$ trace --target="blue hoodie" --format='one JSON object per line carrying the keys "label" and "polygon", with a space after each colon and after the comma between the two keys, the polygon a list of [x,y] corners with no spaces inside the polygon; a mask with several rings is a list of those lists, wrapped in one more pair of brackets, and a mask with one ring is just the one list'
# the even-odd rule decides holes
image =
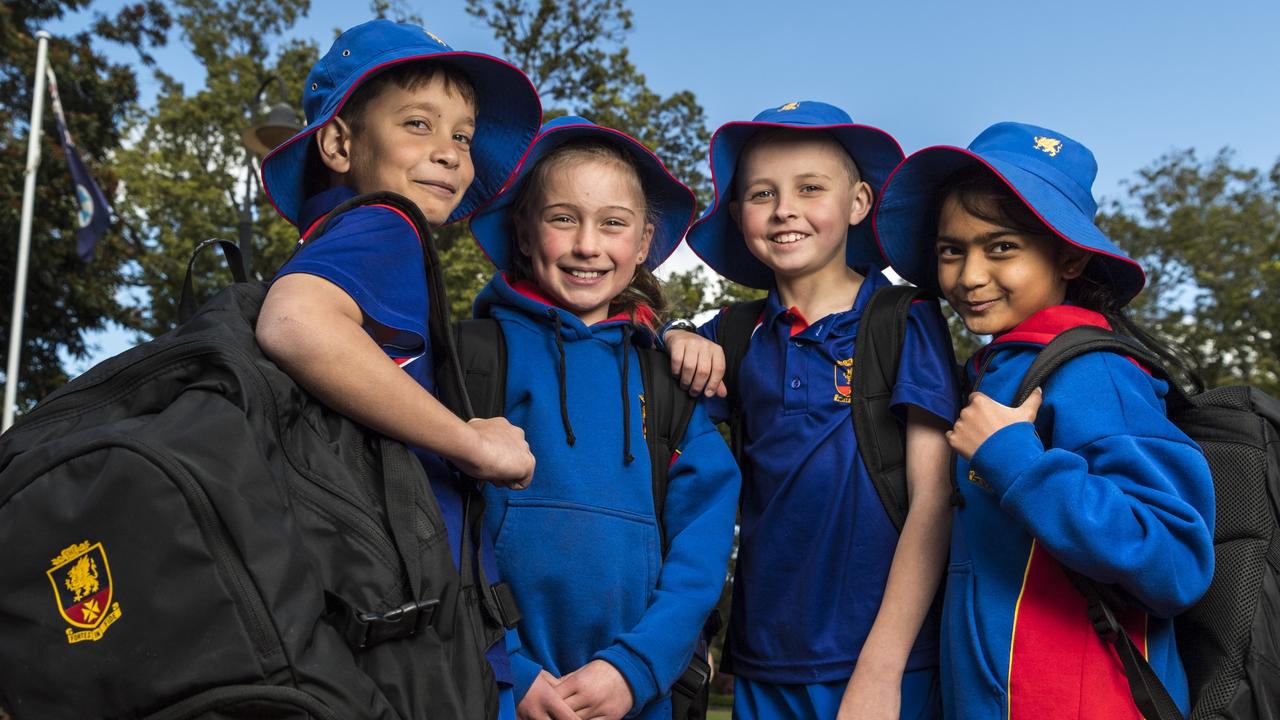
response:
{"label": "blue hoodie", "polygon": [[[1043,402],[1034,423],[1018,423],[999,430],[980,446],[969,463],[957,457],[956,479],[964,501],[955,515],[942,630],[942,685],[946,718],[1073,718],[1107,720],[1139,718],[1116,652],[1094,634],[1084,600],[1063,571],[1063,566],[1100,582],[1117,586],[1136,603],[1118,614],[1121,622],[1185,713],[1189,690],[1173,634],[1173,616],[1188,609],[1207,589],[1213,573],[1214,492],[1208,467],[1200,448],[1165,417],[1164,396],[1168,387],[1125,356],[1097,351],[1070,360],[1043,384]],[[1054,306],[1038,312],[982,350],[968,369],[978,391],[1008,405],[1038,351],[1062,330],[1079,325],[1108,326],[1102,315],[1073,306]]]}
{"label": "blue hoodie", "polygon": [[620,670],[636,700],[629,717],[670,719],[669,689],[688,664],[703,623],[716,604],[725,580],[740,485],[740,474],[725,443],[699,405],[671,464],[664,520],[670,547],[664,559],[654,509],[649,457],[643,434],[643,391],[638,358],[629,344],[652,341],[650,334],[624,318],[612,318],[588,327],[572,313],[552,306],[527,282],[514,287],[498,273],[477,298],[475,313],[499,320],[508,346],[505,417],[524,430],[537,462],[532,486],[520,492],[486,486],[486,528],[494,539],[500,571],[512,587],[524,618],[509,637],[516,698],[522,698],[541,669],[559,678],[599,658]]}

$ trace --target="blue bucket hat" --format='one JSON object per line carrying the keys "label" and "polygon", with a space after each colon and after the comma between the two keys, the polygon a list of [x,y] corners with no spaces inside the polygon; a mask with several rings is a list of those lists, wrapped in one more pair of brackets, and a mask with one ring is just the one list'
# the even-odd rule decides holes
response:
{"label": "blue bucket hat", "polygon": [[358,25],[341,34],[308,74],[303,94],[306,128],[268,154],[262,163],[262,179],[269,199],[283,217],[296,226],[304,200],[307,153],[314,151],[313,134],[332,121],[355,90],[374,75],[402,63],[427,59],[447,63],[468,75],[476,93],[477,125],[471,149],[476,177],[447,221],[464,218],[494,196],[500,189],[529,145],[541,120],[541,106],[535,89],[523,72],[499,58],[477,53],[454,50],[424,27],[378,19]]}
{"label": "blue bucket hat", "polygon": [[1060,133],[1028,124],[1001,122],[985,130],[965,149],[951,146],[932,147],[914,153],[891,175],[875,215],[874,226],[880,247],[896,272],[915,285],[938,291],[935,247],[940,186],[962,168],[979,165],[991,171],[1063,241],[1094,253],[1088,271],[1113,288],[1125,303],[1138,294],[1145,284],[1145,275],[1140,265],[1119,249],[1093,222],[1098,206],[1090,191],[1098,170],[1094,156],[1084,145]]}
{"label": "blue bucket hat", "polygon": [[[864,181],[870,185],[874,196],[878,199],[881,188],[893,169],[903,159],[903,151],[895,139],[885,132],[873,127],[854,123],[845,111],[826,103],[811,101],[799,101],[762,111],[750,122],[731,122],[721,126],[711,140],[710,157],[715,195],[714,203],[689,231],[688,243],[695,253],[719,274],[739,284],[762,289],[772,287],[774,273],[746,249],[744,238],[728,210],[735,172],[743,150],[752,135],[764,128],[772,127],[824,131],[840,143],[854,160]],[[874,240],[870,222],[865,221],[849,228],[845,261],[852,267],[863,266],[883,267],[885,263]]]}
{"label": "blue bucket hat", "polygon": [[471,218],[470,228],[480,247],[499,270],[506,271],[512,268],[515,232],[512,214],[514,204],[531,170],[555,149],[571,142],[584,139],[608,142],[629,152],[637,162],[647,200],[658,218],[645,263],[650,270],[656,269],[677,248],[693,218],[696,200],[693,192],[669,172],[659,158],[642,143],[622,132],[596,124],[580,116],[565,116],[549,121],[542,127],[512,180],[495,201]]}

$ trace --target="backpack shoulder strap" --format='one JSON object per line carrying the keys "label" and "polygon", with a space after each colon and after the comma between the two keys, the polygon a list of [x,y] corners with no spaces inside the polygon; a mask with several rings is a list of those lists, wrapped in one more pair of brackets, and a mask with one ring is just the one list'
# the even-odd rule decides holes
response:
{"label": "backpack shoulder strap", "polygon": [[[1098,638],[1114,647],[1122,663],[1135,703],[1144,716],[1153,720],[1181,720],[1183,716],[1159,678],[1115,617],[1112,608],[1125,602],[1113,590],[1067,568],[1068,577],[1087,602],[1090,619]],[[1106,329],[1094,326],[1081,326],[1064,331],[1047,344],[1037,355],[1023,377],[1013,402],[1014,406],[1021,405],[1035,388],[1040,386],[1056,370],[1070,360],[1090,352],[1106,351],[1132,358],[1167,380],[1168,376],[1156,356],[1135,340]],[[1170,394],[1185,399],[1176,383],[1169,381]]]}
{"label": "backpack shoulder strap", "polygon": [[725,368],[724,383],[729,390],[730,416],[729,421],[730,445],[734,458],[741,462],[744,441],[743,422],[739,395],[736,389],[739,371],[753,332],[766,304],[766,298],[734,303],[725,308],[719,322],[716,339],[725,353]]}
{"label": "backpack shoulder strap", "polygon": [[734,303],[726,307],[720,319],[717,332],[717,340],[724,351],[726,360],[725,381],[731,390],[736,383],[738,370],[757,322],[764,309],[766,300],[762,298],[757,300]]}
{"label": "backpack shoulder strap", "polygon": [[644,391],[644,430],[650,458],[655,513],[664,556],[670,544],[663,520],[663,513],[669,481],[668,472],[685,434],[697,401],[680,387],[675,377],[671,375],[668,355],[654,348],[637,347]]}
{"label": "backpack shoulder strap", "polygon": [[[1079,326],[1060,333],[1040,351],[1023,377],[1013,401],[1015,407],[1022,404],[1035,388],[1041,386],[1053,372],[1072,359],[1091,352],[1106,351],[1132,358],[1163,379],[1169,379],[1159,358],[1135,340],[1106,329],[1094,326]],[[1169,393],[1176,399],[1182,399],[1182,390],[1176,383],[1169,381]]]}
{"label": "backpack shoulder strap", "polygon": [[[503,413],[505,406],[505,390],[507,371],[507,348],[501,327],[496,319],[486,318],[459,321],[453,325],[453,333],[456,339],[458,372],[451,366],[453,359],[447,359],[439,375],[439,391],[441,402],[465,419],[498,417]],[[465,393],[460,391],[457,377],[462,377]]]}
{"label": "backpack shoulder strap", "polygon": [[912,305],[917,299],[929,299],[929,294],[912,286],[890,285],[877,290],[870,299],[860,318],[855,344],[851,383],[851,415],[860,455],[881,501],[894,527],[900,532],[909,509],[905,465],[905,434],[903,426],[893,414],[890,402],[899,367],[905,334],[906,321]]}

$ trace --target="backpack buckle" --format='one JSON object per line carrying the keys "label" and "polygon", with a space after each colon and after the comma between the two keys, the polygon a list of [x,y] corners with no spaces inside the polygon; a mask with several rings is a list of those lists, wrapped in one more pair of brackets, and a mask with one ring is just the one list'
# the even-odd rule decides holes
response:
{"label": "backpack buckle", "polygon": [[351,649],[359,651],[386,641],[407,638],[415,635],[424,627],[433,623],[435,613],[440,603],[438,599],[411,601],[386,611],[364,612],[355,610],[344,601],[330,593],[326,593],[329,606],[328,619],[342,635]]}
{"label": "backpack buckle", "polygon": [[1113,641],[1123,630],[1119,622],[1106,603],[1092,598],[1088,604],[1088,611],[1090,620],[1096,632],[1102,637],[1109,642]]}

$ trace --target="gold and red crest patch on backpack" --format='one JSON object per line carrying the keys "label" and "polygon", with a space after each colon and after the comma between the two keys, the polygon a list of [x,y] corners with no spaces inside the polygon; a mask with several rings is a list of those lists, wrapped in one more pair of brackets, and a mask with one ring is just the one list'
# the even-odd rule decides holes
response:
{"label": "gold and red crest patch on backpack", "polygon": [[113,602],[113,587],[107,556],[102,544],[85,541],[63,549],[52,561],[52,567],[46,572],[53,587],[59,613],[71,627],[66,629],[68,643],[99,640],[122,615],[119,602]]}

